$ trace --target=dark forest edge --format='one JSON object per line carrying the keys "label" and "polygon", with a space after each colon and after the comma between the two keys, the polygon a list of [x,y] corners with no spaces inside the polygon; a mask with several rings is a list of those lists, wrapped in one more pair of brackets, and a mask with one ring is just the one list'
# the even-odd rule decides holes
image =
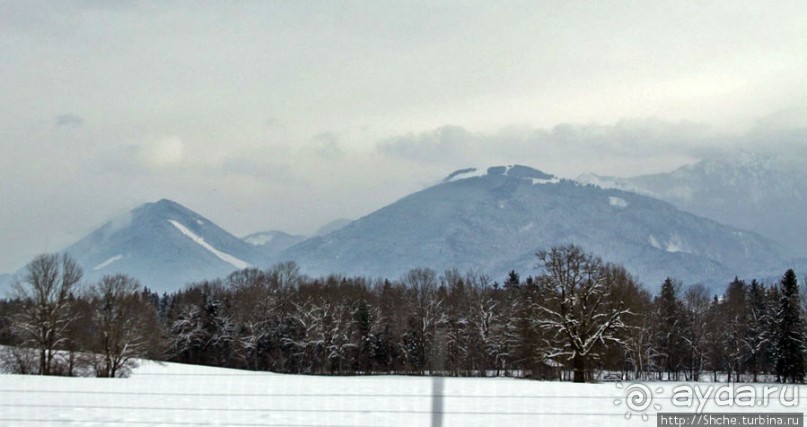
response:
{"label": "dark forest edge", "polygon": [[292,261],[263,270],[251,268],[237,271],[225,278],[188,284],[183,290],[162,296],[141,287],[134,277],[110,275],[91,285],[81,286],[82,269],[68,255],[41,255],[30,262],[13,295],[0,304],[0,370],[13,373],[52,375],[93,374],[100,377],[125,377],[139,358],[281,373],[332,375],[390,374],[467,376],[516,376],[547,380],[595,381],[604,373],[622,380],[699,380],[706,376],[740,382],[773,378],[781,382],[804,382],[804,304],[794,270],[788,270],[777,285],[733,279],[722,295],[710,295],[702,284],[683,288],[679,282],[667,278],[656,297],[642,288],[622,266],[608,263],[572,244],[537,253],[540,274],[522,279],[514,270],[501,284],[483,275],[449,270],[439,274],[429,269],[412,269],[399,280],[335,276],[307,278]]}

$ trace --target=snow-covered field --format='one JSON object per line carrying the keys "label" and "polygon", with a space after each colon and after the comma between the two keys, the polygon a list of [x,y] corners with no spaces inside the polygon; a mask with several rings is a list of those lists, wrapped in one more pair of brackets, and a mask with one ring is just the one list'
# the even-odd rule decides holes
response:
{"label": "snow-covered field", "polygon": [[[694,408],[674,407],[670,399],[673,383],[646,384],[656,396],[646,412],[650,418],[644,422],[639,411],[627,420],[624,413],[630,412],[625,399],[630,384],[579,384],[495,378],[442,379],[442,400],[431,398],[441,381],[422,377],[383,376],[369,377],[325,377],[258,373],[217,368],[145,362],[127,379],[76,378],[0,375],[0,426],[194,425],[271,426],[562,426],[656,426],[654,405],[660,405],[664,412],[692,412]],[[716,407],[713,398],[706,407],[707,411],[738,412],[758,411],[775,412],[804,412],[807,405],[800,401],[796,407],[781,406],[775,398],[764,408]],[[433,418],[433,408],[443,415]],[[807,397],[807,390],[801,388],[799,394]]]}

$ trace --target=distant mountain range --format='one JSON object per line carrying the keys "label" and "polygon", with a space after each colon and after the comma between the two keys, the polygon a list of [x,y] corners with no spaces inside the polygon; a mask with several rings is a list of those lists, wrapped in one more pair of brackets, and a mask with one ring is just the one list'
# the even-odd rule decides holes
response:
{"label": "distant mountain range", "polygon": [[242,240],[251,245],[258,251],[265,255],[268,258],[274,257],[284,250],[305,240],[307,236],[299,235],[293,235],[277,230],[254,233],[244,237]]}
{"label": "distant mountain range", "polygon": [[[263,254],[270,258],[275,257],[288,248],[302,242],[309,237],[302,235],[293,235],[277,230],[270,231],[254,233],[244,237],[242,240],[250,244]],[[313,236],[323,236],[344,227],[353,220],[343,218],[339,218],[328,223],[317,230]]]}
{"label": "distant mountain range", "polygon": [[741,152],[731,156],[706,160],[679,168],[673,172],[625,178],[602,176],[587,174],[578,178],[579,182],[589,183],[605,188],[615,188],[639,193],[667,201],[683,210],[733,226],[750,230],[771,238],[792,249],[801,256],[807,256],[807,170],[801,162],[777,156],[755,153]]}
{"label": "distant mountain range", "polygon": [[[265,268],[278,261],[295,260],[307,274],[318,275],[331,273],[396,278],[413,268],[474,270],[501,281],[511,269],[525,276],[538,273],[535,252],[556,245],[575,243],[611,262],[621,263],[651,289],[656,289],[667,275],[689,283],[700,282],[721,287],[734,277],[776,278],[795,263],[794,252],[760,234],[725,225],[684,211],[667,202],[647,196],[653,191],[673,197],[674,190],[659,183],[679,176],[704,175],[716,179],[715,175],[700,171],[716,169],[712,165],[685,168],[665,179],[662,175],[622,180],[614,178],[590,176],[580,179],[596,185],[567,180],[524,166],[493,167],[486,169],[466,168],[450,174],[443,182],[403,198],[360,219],[336,221],[311,238],[274,231],[251,234],[240,240],[199,214],[167,199],[147,204],[111,221],[66,249],[84,268],[86,281],[94,281],[106,274],[121,272],[131,275],[158,292],[175,290],[192,281],[222,277],[236,270],[251,266]],[[701,190],[692,190],[687,194],[701,194]]]}
{"label": "distant mountain range", "polygon": [[668,203],[638,194],[614,189],[606,189],[565,180],[522,165],[481,170],[470,168],[454,172],[442,183],[406,197],[326,236],[309,239],[284,251],[280,257],[297,261],[305,271],[315,274],[336,273],[396,277],[412,267],[473,269],[501,280],[509,270],[514,269],[524,275],[537,273],[535,252],[556,245],[574,243],[611,261],[623,264],[651,288],[657,286],[669,275],[687,282],[726,282],[734,276],[777,274],[791,254],[781,245],[754,233],[730,227],[680,210]]}

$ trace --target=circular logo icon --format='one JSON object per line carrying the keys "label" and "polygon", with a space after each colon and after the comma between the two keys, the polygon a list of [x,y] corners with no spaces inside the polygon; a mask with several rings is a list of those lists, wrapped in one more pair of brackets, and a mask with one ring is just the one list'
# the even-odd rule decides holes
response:
{"label": "circular logo icon", "polygon": [[625,389],[625,401],[627,406],[631,411],[639,413],[644,411],[649,408],[652,403],[653,398],[651,389],[643,384],[633,384]]}

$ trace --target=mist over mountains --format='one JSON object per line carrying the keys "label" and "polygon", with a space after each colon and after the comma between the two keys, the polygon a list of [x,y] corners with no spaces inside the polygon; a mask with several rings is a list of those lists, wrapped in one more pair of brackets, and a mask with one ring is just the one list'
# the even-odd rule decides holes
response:
{"label": "mist over mountains", "polygon": [[712,158],[679,168],[672,172],[632,177],[615,177],[586,174],[577,179],[582,182],[593,184],[605,188],[615,188],[639,193],[667,201],[683,210],[733,226],[750,230],[771,238],[793,250],[801,256],[807,255],[807,171],[801,163],[783,155],[740,152],[735,154]]}

